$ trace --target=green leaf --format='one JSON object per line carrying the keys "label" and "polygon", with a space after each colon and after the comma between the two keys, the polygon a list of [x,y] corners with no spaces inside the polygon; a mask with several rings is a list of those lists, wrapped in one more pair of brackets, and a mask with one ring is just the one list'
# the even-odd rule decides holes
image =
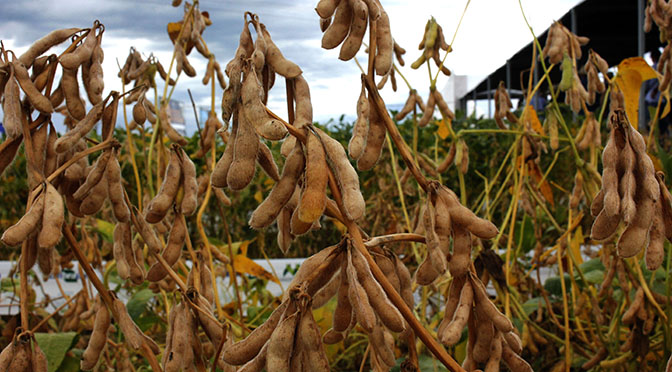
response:
{"label": "green leaf", "polygon": [[130,316],[133,320],[137,322],[137,320],[144,311],[149,300],[155,296],[156,294],[149,289],[145,288],[135,293],[128,302],[126,306]]}
{"label": "green leaf", "polygon": [[114,224],[101,219],[97,219],[94,228],[95,231],[102,235],[105,240],[110,243],[113,243],[113,231],[115,226]]}
{"label": "green leaf", "polygon": [[604,272],[600,270],[594,270],[584,274],[586,280],[591,284],[597,284],[602,282],[604,278]]}
{"label": "green leaf", "polygon": [[528,317],[531,313],[538,309],[539,309],[539,305],[542,301],[543,300],[539,297],[535,297],[527,301],[522,305],[525,312]]}
{"label": "green leaf", "polygon": [[48,363],[48,372],[54,372],[59,368],[63,361],[65,355],[72,346],[77,336],[77,332],[65,332],[63,333],[36,333],[34,334],[36,341],[47,357]]}
{"label": "green leaf", "polygon": [[580,265],[579,266],[579,267],[584,274],[586,274],[591,271],[596,270],[604,271],[605,269],[604,265],[603,264],[599,258],[595,258],[585,262]]}
{"label": "green leaf", "polygon": [[[558,296],[562,296],[562,290],[560,278],[559,276],[555,276],[547,279],[544,284],[544,288],[553,295]],[[569,288],[571,283],[569,275],[566,272],[564,275],[565,284],[566,288]]]}
{"label": "green leaf", "polygon": [[58,372],[79,372],[80,370],[80,360],[82,359],[78,358],[74,357],[75,356],[66,355],[57,371]]}

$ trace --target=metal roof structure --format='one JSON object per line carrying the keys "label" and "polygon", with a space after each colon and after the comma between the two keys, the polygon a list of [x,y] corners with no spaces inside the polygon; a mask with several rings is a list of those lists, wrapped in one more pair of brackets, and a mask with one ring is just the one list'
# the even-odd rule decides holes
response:
{"label": "metal roof structure", "polygon": [[[658,27],[654,25],[648,34],[643,32],[644,12],[647,0],[585,0],[574,7],[558,20],[576,34],[590,38],[590,42],[582,48],[583,55],[579,63],[580,67],[585,63],[589,48],[593,49],[608,62],[610,66],[614,66],[627,57],[642,56],[647,52],[655,48],[663,46],[659,39]],[[476,86],[463,95],[460,100],[461,107],[466,109],[466,101],[471,100],[491,99],[499,82],[504,81],[509,92],[512,97],[521,98],[523,89],[527,86],[532,61],[533,47],[533,42],[531,42],[510,57],[506,63],[492,72]],[[556,68],[551,73],[551,79],[556,82],[560,80],[560,69]],[[542,47],[545,45],[548,29],[537,37]],[[535,80],[544,73],[538,73],[541,67],[538,61],[535,70]]]}

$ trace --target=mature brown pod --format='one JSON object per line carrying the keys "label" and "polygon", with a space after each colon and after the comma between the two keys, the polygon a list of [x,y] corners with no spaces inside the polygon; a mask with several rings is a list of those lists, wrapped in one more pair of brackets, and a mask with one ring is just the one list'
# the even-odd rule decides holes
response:
{"label": "mature brown pod", "polygon": [[335,10],[336,13],[330,25],[324,33],[322,39],[322,48],[327,49],[332,49],[341,44],[348,34],[352,20],[352,9],[349,1],[340,1]]}
{"label": "mature brown pod", "polygon": [[107,334],[111,321],[110,315],[106,305],[100,300],[94,322],[93,331],[90,337],[87,347],[82,356],[82,359],[80,363],[80,368],[83,370],[91,370],[97,363],[100,358],[101,353],[107,341]]}
{"label": "mature brown pod", "polygon": [[287,130],[281,122],[271,117],[266,111],[264,104],[261,99],[263,92],[261,84],[257,78],[254,68],[251,64],[245,64],[245,77],[241,90],[242,112],[248,122],[252,124],[259,135],[267,139],[275,141],[283,139],[287,134]]}
{"label": "mature brown pod", "polygon": [[329,165],[332,170],[337,181],[342,194],[344,211],[348,218],[355,221],[364,215],[366,205],[360,189],[359,180],[359,176],[348,160],[345,150],[341,144],[318,128],[315,128],[316,133],[318,134],[324,147]]}
{"label": "mature brown pod", "polygon": [[181,182],[182,174],[182,163],[176,149],[172,148],[170,155],[170,159],[164,175],[162,184],[157,194],[148,205],[146,211],[145,220],[150,223],[157,223],[163,219],[175,200]]}
{"label": "mature brown pod", "polygon": [[362,155],[358,158],[357,165],[358,169],[363,171],[371,169],[377,162],[381,155],[387,131],[383,120],[375,104],[369,96],[369,125],[368,132],[366,136],[366,144]]}
{"label": "mature brown pod", "polygon": [[305,146],[305,156],[306,160],[305,173],[305,179],[298,207],[298,217],[302,222],[311,223],[319,219],[322,215],[326,206],[326,189],[328,178],[328,173],[325,150],[319,137],[311,132],[309,132]]}
{"label": "mature brown pod", "polygon": [[444,327],[438,335],[440,341],[444,344],[449,345],[453,345],[459,341],[462,331],[466,325],[470,315],[474,296],[471,283],[468,281],[463,284],[460,294],[459,303],[450,322]]}
{"label": "mature brown pod", "polygon": [[257,229],[263,228],[271,224],[277,217],[282,209],[292,196],[294,192],[299,178],[303,171],[305,162],[301,146],[296,146],[286,159],[281,178],[271,191],[265,200],[254,211],[249,221],[250,226]]}
{"label": "mature brown pod", "polygon": [[233,190],[240,190],[244,188],[251,182],[256,170],[256,160],[259,143],[259,139],[254,127],[245,117],[245,115],[238,115],[238,126],[233,147],[233,158],[227,174],[227,185]]}
{"label": "mature brown pod", "polygon": [[[71,149],[78,141],[88,134],[88,133],[102,117],[105,101],[102,101],[93,107],[88,113],[81,115],[82,117],[78,123],[64,135],[56,140],[55,145],[56,152],[61,153]],[[74,118],[78,118],[77,117],[71,113]],[[81,100],[78,96],[77,101]]]}
{"label": "mature brown pod", "polygon": [[123,188],[121,178],[121,169],[116,156],[116,150],[115,153],[110,156],[105,172],[108,183],[108,196],[113,208],[114,215],[117,221],[124,222],[129,221],[130,215],[130,210],[125,201]]}
{"label": "mature brown pod", "polygon": [[44,209],[44,203],[46,191],[43,191],[33,202],[30,208],[18,222],[5,230],[0,239],[5,244],[9,246],[15,246],[26,240],[31,233],[36,230],[42,218]]}
{"label": "mature brown pod", "polygon": [[289,301],[284,301],[281,305],[277,307],[263,324],[255,329],[243,340],[235,343],[222,352],[222,359],[227,363],[233,365],[242,365],[253,359],[258,354],[264,345],[269,339],[279,322],[283,314],[289,305]]}
{"label": "mature brown pod", "polygon": [[293,312],[289,313],[290,308],[288,308],[283,315],[283,318],[273,332],[268,341],[268,347],[266,359],[266,371],[289,371],[290,361],[294,351],[294,339],[301,312],[295,309]]}
{"label": "mature brown pod", "polygon": [[405,329],[404,320],[397,309],[390,301],[380,285],[371,272],[368,264],[362,255],[356,249],[352,253],[352,261],[357,273],[357,277],[365,290],[371,305],[380,319],[386,327],[395,332],[401,332]]}
{"label": "mature brown pod", "polygon": [[23,115],[21,106],[19,86],[14,78],[14,70],[10,69],[10,74],[6,83],[4,86],[2,106],[3,110],[3,126],[9,138],[16,138],[23,134],[21,116]]}
{"label": "mature brown pod", "polygon": [[15,77],[28,99],[35,109],[46,115],[51,114],[54,110],[49,99],[44,96],[36,87],[31,79],[26,67],[19,60],[13,59],[12,64]]}
{"label": "mature brown pod", "polygon": [[299,66],[285,58],[279,49],[272,40],[270,34],[267,30],[264,24],[261,24],[261,29],[263,33],[267,48],[265,56],[266,62],[272,67],[275,72],[288,79],[294,78],[300,75],[302,71]]}
{"label": "mature brown pod", "polygon": [[26,52],[25,52],[18,58],[27,68],[31,67],[37,57],[38,57],[54,46],[59,44],[69,39],[72,35],[82,30],[78,28],[69,28],[65,29],[61,29],[55,30],[44,36],[33,43]]}
{"label": "mature brown pod", "polygon": [[38,236],[39,248],[49,248],[55,246],[61,238],[61,228],[64,222],[64,206],[62,198],[54,186],[47,182],[46,187],[44,201],[44,205],[42,217],[42,227]]}
{"label": "mature brown pod", "polygon": [[222,155],[215,165],[214,169],[211,175],[211,183],[214,187],[221,188],[228,187],[227,180],[227,176],[231,165],[233,161],[234,151],[234,145],[237,134],[238,126],[238,113],[234,117],[230,135],[224,151]]}
{"label": "mature brown pod", "polygon": [[364,152],[365,145],[367,140],[368,128],[368,122],[370,115],[370,111],[369,100],[367,99],[365,86],[362,84],[360,95],[357,102],[357,118],[353,126],[352,135],[348,147],[348,151],[351,158],[358,159]]}
{"label": "mature brown pod", "polygon": [[192,215],[196,210],[198,205],[197,192],[198,194],[198,184],[196,178],[196,169],[194,164],[191,160],[186,152],[181,148],[181,168],[182,174],[183,196],[180,208],[183,215],[188,216]]}
{"label": "mature brown pod", "polygon": [[[180,257],[187,234],[187,229],[184,218],[178,211],[175,215],[166,246],[162,252],[162,256],[170,266],[174,265]],[[156,282],[164,278],[168,273],[164,267],[157,261],[150,269],[147,274],[147,281]]]}

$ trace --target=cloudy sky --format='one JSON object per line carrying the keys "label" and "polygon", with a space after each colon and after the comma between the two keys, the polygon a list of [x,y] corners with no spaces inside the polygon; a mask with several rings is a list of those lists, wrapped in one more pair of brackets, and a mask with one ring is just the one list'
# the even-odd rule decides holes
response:
{"label": "cloudy sky", "polygon": [[[209,12],[213,25],[206,29],[203,36],[222,67],[233,57],[243,23],[243,12],[248,11],[257,13],[286,57],[294,61],[301,67],[310,86],[315,119],[321,121],[342,115],[353,116],[360,87],[359,70],[354,61],[343,62],[338,59],[338,49],[326,51],[320,48],[321,35],[318,17],[314,10],[317,0],[276,1],[266,0],[227,1],[201,0],[200,9]],[[167,68],[173,48],[166,32],[166,23],[181,20],[184,9],[170,6],[170,0],[146,0],[142,1],[120,0],[39,0],[35,1],[0,1],[0,36],[6,47],[20,54],[35,40],[54,29],[68,27],[89,27],[96,18],[107,27],[103,38],[105,82],[105,90],[121,90],[116,60],[122,65],[132,45],[146,57],[152,52]],[[531,40],[531,35],[524,22],[517,0],[472,0],[453,44],[454,51],[446,61],[454,75],[467,75],[470,88],[487,74],[505,62],[507,58]],[[416,1],[381,0],[390,17],[393,37],[407,52],[402,72],[424,97],[428,91],[427,69],[413,70],[408,66],[420,55],[417,46],[423,34],[426,21],[433,15],[442,26],[447,40],[452,38],[467,0]],[[539,34],[581,0],[522,0],[522,5],[535,32]],[[206,64],[205,60],[194,51],[189,58],[199,74],[196,78],[181,77],[173,98],[188,103],[187,87],[191,89],[198,105],[208,105],[210,92],[200,83]],[[270,94],[269,108],[286,117],[284,84],[280,81]],[[387,84],[382,94],[387,104],[400,104],[405,101],[408,91],[398,77],[399,90],[395,93]],[[449,78],[441,77],[437,86],[444,87]],[[358,56],[362,61],[367,58],[361,50]],[[217,89],[217,107],[221,96],[221,90]]]}

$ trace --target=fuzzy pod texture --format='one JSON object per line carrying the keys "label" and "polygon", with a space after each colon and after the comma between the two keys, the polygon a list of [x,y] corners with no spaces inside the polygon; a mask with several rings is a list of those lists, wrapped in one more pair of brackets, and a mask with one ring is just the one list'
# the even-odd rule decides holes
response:
{"label": "fuzzy pod texture", "polygon": [[29,47],[27,51],[22,54],[19,59],[27,68],[32,66],[36,58],[43,54],[52,47],[62,43],[70,38],[74,34],[81,30],[78,28],[66,28],[52,31],[36,41]]}
{"label": "fuzzy pod texture", "polygon": [[282,316],[288,306],[289,302],[285,300],[281,305],[276,308],[262,325],[254,329],[245,339],[235,343],[222,352],[222,359],[227,363],[233,365],[242,365],[248,362],[258,355],[263,346],[269,339],[279,323]]}
{"label": "fuzzy pod texture", "polygon": [[387,131],[384,121],[380,115],[374,101],[369,96],[368,100],[369,110],[369,125],[366,137],[366,143],[362,155],[357,160],[357,165],[358,169],[363,171],[371,169],[377,162],[381,155]]}
{"label": "fuzzy pod texture", "polygon": [[344,148],[341,144],[318,128],[315,128],[324,146],[328,162],[338,183],[343,199],[343,205],[346,216],[352,220],[356,220],[360,218],[364,215],[366,205],[360,189],[359,178],[358,174],[349,161]]}
{"label": "fuzzy pod texture", "polygon": [[446,345],[453,345],[459,341],[462,331],[467,324],[469,318],[474,297],[473,291],[471,283],[467,280],[462,287],[460,293],[459,302],[450,322],[442,329],[440,334],[438,334],[439,340]]}
{"label": "fuzzy pod texture", "polygon": [[101,302],[96,313],[94,322],[93,331],[89,339],[89,342],[82,356],[82,359],[80,363],[80,368],[83,370],[91,370],[97,363],[100,358],[101,353],[107,341],[107,333],[111,323],[111,317],[106,305]]}
{"label": "fuzzy pod texture", "polygon": [[256,160],[259,143],[259,139],[254,127],[245,117],[245,115],[238,115],[238,126],[233,147],[233,155],[226,180],[227,186],[233,190],[241,190],[249,184],[254,176],[256,168]]}
{"label": "fuzzy pod texture", "polygon": [[368,124],[370,109],[369,100],[367,99],[365,86],[362,84],[360,95],[357,102],[357,118],[353,126],[352,135],[348,147],[348,152],[351,158],[355,159],[359,159],[364,152],[365,145],[367,140],[368,128]]}
{"label": "fuzzy pod texture", "polygon": [[191,160],[186,152],[181,148],[181,169],[182,177],[183,195],[180,207],[182,215],[189,216],[196,211],[198,204],[197,194],[198,192],[198,185],[196,177],[196,169],[194,164]]}
{"label": "fuzzy pod texture", "polygon": [[105,172],[108,183],[108,197],[112,205],[114,215],[117,221],[122,222],[128,222],[130,218],[130,210],[125,202],[124,193],[121,177],[121,169],[115,153],[114,155],[110,156]]}
{"label": "fuzzy pod texture", "polygon": [[63,199],[60,194],[52,184],[47,182],[46,185],[42,218],[42,227],[38,236],[38,243],[40,248],[48,248],[53,247],[57,244],[61,237],[61,228],[65,220]]}
{"label": "fuzzy pod texture", "polygon": [[309,132],[305,146],[305,170],[304,174],[305,178],[303,188],[298,207],[298,218],[305,223],[312,223],[321,217],[326,206],[326,188],[328,180],[327,164],[325,150],[318,136]]}
{"label": "fuzzy pod texture", "polygon": [[172,148],[170,156],[170,160],[164,174],[163,181],[159,190],[155,197],[148,204],[145,216],[145,220],[150,223],[157,223],[163,219],[174,202],[181,183],[182,173],[182,163],[176,150]]}
{"label": "fuzzy pod texture", "polygon": [[256,229],[264,228],[271,224],[278,216],[293,194],[299,179],[304,169],[305,161],[302,150],[300,145],[294,148],[287,158],[279,181],[273,188],[267,197],[254,211],[249,221],[249,225]]}
{"label": "fuzzy pod texture", "polygon": [[31,233],[36,230],[42,218],[44,209],[45,192],[44,192],[38,196],[24,215],[17,223],[11,226],[6,230],[5,230],[0,239],[5,244],[9,246],[15,246],[26,240]]}
{"label": "fuzzy pod texture", "polygon": [[[61,153],[71,149],[78,141],[88,134],[88,133],[102,117],[104,105],[104,101],[97,104],[86,114],[82,114],[80,119],[71,112],[72,116],[80,121],[75,126],[65,134],[56,140],[55,147],[56,152]],[[78,96],[75,100],[81,104],[81,100]],[[67,101],[67,94],[66,96],[66,103]],[[66,76],[64,72],[64,77]],[[71,111],[70,108],[67,109]]]}

